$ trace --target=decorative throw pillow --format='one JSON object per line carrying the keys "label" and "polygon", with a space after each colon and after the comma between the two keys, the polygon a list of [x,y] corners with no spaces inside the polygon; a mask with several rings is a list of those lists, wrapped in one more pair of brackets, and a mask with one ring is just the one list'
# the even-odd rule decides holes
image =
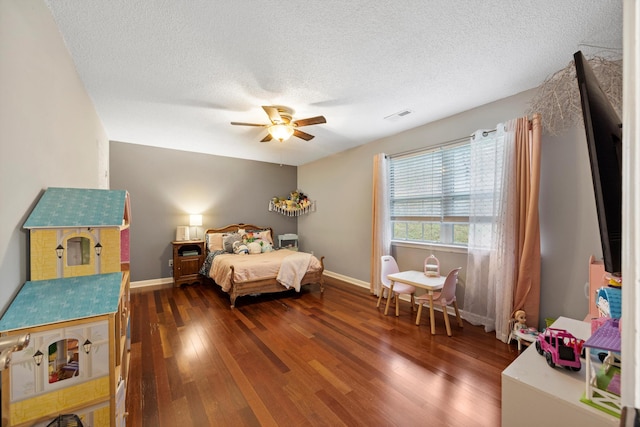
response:
{"label": "decorative throw pillow", "polygon": [[224,250],[229,253],[233,253],[233,243],[237,241],[241,241],[241,236],[237,233],[231,233],[224,236],[223,237],[223,242]]}

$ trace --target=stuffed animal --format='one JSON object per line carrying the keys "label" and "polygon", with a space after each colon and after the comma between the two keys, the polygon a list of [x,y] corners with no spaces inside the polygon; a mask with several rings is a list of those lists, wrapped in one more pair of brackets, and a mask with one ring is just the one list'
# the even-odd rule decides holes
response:
{"label": "stuffed animal", "polygon": [[248,242],[247,246],[249,254],[260,254],[262,251],[260,243],[256,242],[258,241],[254,241],[249,243]]}
{"label": "stuffed animal", "polygon": [[247,246],[241,241],[237,241],[233,243],[233,252],[236,254],[248,254],[249,250]]}
{"label": "stuffed animal", "polygon": [[269,252],[273,251],[273,247],[272,246],[269,242],[263,241],[262,240],[261,248],[261,252]]}

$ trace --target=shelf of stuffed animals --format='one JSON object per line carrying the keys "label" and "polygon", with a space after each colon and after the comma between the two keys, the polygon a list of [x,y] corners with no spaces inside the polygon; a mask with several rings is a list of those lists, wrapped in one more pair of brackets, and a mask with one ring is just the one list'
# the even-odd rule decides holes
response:
{"label": "shelf of stuffed animals", "polygon": [[307,214],[315,211],[315,202],[309,199],[308,197],[298,190],[291,192],[287,198],[273,197],[269,202],[269,211],[278,213],[285,216],[295,217]]}
{"label": "shelf of stuffed animals", "polygon": [[286,204],[275,203],[271,200],[269,203],[269,211],[275,212],[283,215],[292,217],[304,215],[315,211],[315,206],[313,202],[309,202],[305,205],[295,204],[297,205],[290,204]]}

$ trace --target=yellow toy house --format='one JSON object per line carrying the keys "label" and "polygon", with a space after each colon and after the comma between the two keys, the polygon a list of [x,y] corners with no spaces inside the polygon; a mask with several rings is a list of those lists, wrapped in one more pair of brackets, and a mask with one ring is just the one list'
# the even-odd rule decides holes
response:
{"label": "yellow toy house", "polygon": [[48,188],[23,227],[30,230],[30,250],[31,280],[40,280],[117,272],[122,270],[121,265],[129,263],[129,230],[130,208],[128,193],[123,190],[108,190],[61,188]]}
{"label": "yellow toy house", "polygon": [[130,201],[127,191],[87,189],[48,188],[23,226],[30,231],[30,262],[31,280],[25,283],[0,320],[0,334],[8,336],[30,334],[29,344],[24,350],[13,353],[10,367],[2,372],[2,426],[46,426],[63,414],[74,414],[84,426],[101,427],[118,427],[127,425],[125,405],[130,342],[129,331],[129,242]]}

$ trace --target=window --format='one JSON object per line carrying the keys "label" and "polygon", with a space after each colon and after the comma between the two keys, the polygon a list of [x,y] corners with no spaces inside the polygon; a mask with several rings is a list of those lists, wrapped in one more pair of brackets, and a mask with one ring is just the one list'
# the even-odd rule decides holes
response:
{"label": "window", "polygon": [[393,240],[436,243],[460,246],[466,246],[468,241],[470,196],[470,144],[467,142],[459,144],[446,146],[397,157],[390,159],[389,183],[390,193],[390,210]]}
{"label": "window", "polygon": [[69,266],[86,265],[90,264],[90,239],[83,237],[75,237],[67,239],[67,248],[68,252],[67,257],[67,265]]}
{"label": "window", "polygon": [[79,374],[79,348],[77,339],[64,339],[48,345],[48,382],[52,383],[71,378]]}

